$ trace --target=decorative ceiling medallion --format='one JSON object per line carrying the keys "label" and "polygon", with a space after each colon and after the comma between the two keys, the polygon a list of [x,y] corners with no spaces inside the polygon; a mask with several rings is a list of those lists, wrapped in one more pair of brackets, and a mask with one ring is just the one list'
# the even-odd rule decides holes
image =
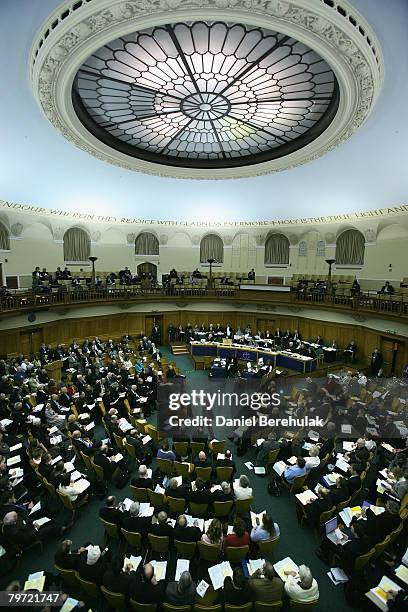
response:
{"label": "decorative ceiling medallion", "polygon": [[383,62],[377,39],[366,22],[346,1],[322,0],[162,0],[72,0],[61,5],[42,28],[33,46],[30,61],[32,87],[35,95],[47,117],[67,139],[98,158],[128,169],[181,178],[231,178],[257,175],[286,169],[315,159],[351,136],[369,115],[379,94],[383,80]]}

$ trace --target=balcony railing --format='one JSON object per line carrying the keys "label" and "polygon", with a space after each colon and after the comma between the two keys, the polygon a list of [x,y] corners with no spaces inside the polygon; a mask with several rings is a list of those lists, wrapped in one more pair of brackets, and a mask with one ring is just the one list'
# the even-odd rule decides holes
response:
{"label": "balcony railing", "polygon": [[209,290],[202,287],[197,288],[177,287],[166,288],[160,287],[147,289],[136,286],[123,286],[113,288],[101,289],[83,288],[79,290],[65,291],[54,290],[48,293],[20,292],[11,293],[0,297],[0,313],[11,314],[15,312],[40,310],[66,306],[79,306],[83,304],[92,304],[147,301],[208,300],[220,300],[244,302],[250,304],[279,304],[303,307],[313,305],[317,307],[327,307],[335,309],[384,314],[394,317],[408,317],[408,298],[405,294],[383,295],[374,292],[363,292],[357,296],[351,297],[349,290],[338,289],[332,293],[309,292],[305,294],[295,291],[280,291],[274,286],[274,291],[256,290],[247,291],[242,287],[224,286]]}

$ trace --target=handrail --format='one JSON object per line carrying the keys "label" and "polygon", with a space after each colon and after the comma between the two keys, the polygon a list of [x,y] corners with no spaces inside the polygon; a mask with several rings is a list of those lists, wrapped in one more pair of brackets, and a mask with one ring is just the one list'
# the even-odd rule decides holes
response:
{"label": "handrail", "polygon": [[142,288],[130,285],[103,289],[82,288],[78,290],[37,293],[30,291],[0,296],[0,314],[10,314],[27,311],[34,311],[56,307],[111,303],[161,300],[165,301],[190,300],[209,300],[244,301],[248,303],[277,304],[304,307],[309,306],[326,307],[343,310],[350,310],[356,313],[373,313],[396,317],[408,317],[408,295],[403,293],[391,295],[377,294],[369,291],[363,292],[356,296],[351,296],[348,289],[339,289],[330,293],[286,291],[279,291],[279,287],[274,287],[274,291],[260,290],[246,291],[244,287],[225,286],[212,289],[201,287]]}

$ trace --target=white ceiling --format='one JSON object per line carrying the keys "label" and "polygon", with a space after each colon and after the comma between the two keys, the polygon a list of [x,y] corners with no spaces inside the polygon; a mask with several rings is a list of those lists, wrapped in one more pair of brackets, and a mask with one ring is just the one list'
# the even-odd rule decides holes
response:
{"label": "white ceiling", "polygon": [[93,158],[64,139],[47,121],[36,104],[30,90],[27,64],[29,51],[35,34],[47,16],[61,3],[57,0],[0,0],[0,72],[3,84],[0,97],[1,128],[0,169],[0,199],[52,208],[97,214],[161,220],[211,221],[281,219],[328,215],[395,206],[406,202],[408,191],[407,151],[408,141],[408,0],[350,0],[369,22],[379,38],[384,56],[386,73],[383,91],[373,113],[358,133],[336,150],[309,164],[280,173],[257,178],[221,181],[197,181],[159,178],[124,170]]}

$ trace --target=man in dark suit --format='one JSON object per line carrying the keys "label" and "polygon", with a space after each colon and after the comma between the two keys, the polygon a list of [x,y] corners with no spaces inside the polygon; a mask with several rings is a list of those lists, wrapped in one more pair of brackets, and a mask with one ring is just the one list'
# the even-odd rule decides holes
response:
{"label": "man in dark suit", "polygon": [[157,581],[154,575],[154,567],[148,562],[143,568],[137,579],[132,581],[129,594],[132,599],[142,604],[157,604],[162,602],[164,597],[163,589],[162,585],[165,581]]}
{"label": "man in dark suit", "polygon": [[179,486],[176,478],[170,478],[169,485],[166,491],[166,496],[176,499],[187,499],[190,491],[190,486],[184,482]]}
{"label": "man in dark suit", "polygon": [[197,478],[195,482],[195,490],[192,490],[189,496],[189,501],[194,503],[201,504],[208,504],[212,503],[213,499],[212,494],[210,490],[206,488],[206,484],[201,478]]}
{"label": "man in dark suit", "polygon": [[351,496],[360,488],[361,484],[361,480],[360,476],[361,468],[357,464],[353,463],[350,466],[350,475],[347,481],[348,488],[350,496]]}
{"label": "man in dark suit", "polygon": [[221,482],[221,489],[217,489],[212,493],[212,497],[214,502],[224,502],[229,501],[234,499],[234,494],[229,483],[224,481],[225,482]]}
{"label": "man in dark suit", "polygon": [[90,456],[94,455],[95,451],[98,446],[96,442],[92,441],[85,437],[82,437],[81,431],[77,430],[72,433],[72,440],[73,446],[86,455],[90,457]]}
{"label": "man in dark suit", "polygon": [[94,546],[90,545],[80,554],[79,567],[79,574],[82,579],[94,582],[99,586],[102,582],[103,575],[107,567],[107,561],[106,557],[102,556],[99,546]]}
{"label": "man in dark suit", "polygon": [[123,517],[121,527],[126,530],[132,532],[140,533],[143,537],[146,535],[151,525],[151,519],[148,517],[139,517],[140,509],[140,503],[136,501],[131,504],[129,511],[123,513]]}
{"label": "man in dark suit", "polygon": [[[119,469],[119,465],[115,461],[111,461],[108,455],[108,449],[107,445],[103,444],[98,451],[97,449],[94,454],[94,463],[99,466],[103,469],[104,479],[111,482],[112,477]],[[110,451],[111,453],[115,453],[115,451]]]}
{"label": "man in dark suit", "polygon": [[373,377],[378,377],[380,369],[381,369],[383,362],[383,357],[380,351],[376,348],[373,352],[371,356],[371,370]]}
{"label": "man in dark suit", "polygon": [[139,488],[151,489],[152,490],[154,489],[154,485],[153,480],[149,474],[146,465],[139,465],[138,476],[132,479],[131,482],[132,486]]}
{"label": "man in dark suit", "polygon": [[124,516],[123,512],[119,508],[115,496],[110,496],[106,498],[106,506],[99,509],[99,517],[108,522],[112,523],[116,525],[121,526]]}
{"label": "man in dark suit", "polygon": [[54,563],[61,568],[70,570],[72,569],[76,570],[79,568],[80,554],[86,550],[84,547],[80,547],[76,552],[71,551],[72,544],[72,540],[64,540],[62,543],[60,548],[55,552],[54,559]]}
{"label": "man in dark suit", "polygon": [[161,536],[159,537],[167,536],[171,538],[173,537],[173,530],[172,526],[167,523],[168,517],[165,511],[160,511],[157,516],[158,522],[149,526],[148,533],[152,534],[156,536]]}
{"label": "man in dark suit", "polygon": [[229,467],[233,468],[232,475],[234,475],[236,471],[236,467],[235,464],[232,459],[232,454],[230,450],[229,449],[225,451],[225,458],[223,459],[217,459],[215,466],[218,467]]}
{"label": "man in dark suit", "polygon": [[48,453],[44,453],[42,456],[38,469],[39,474],[44,478],[48,479],[48,478],[53,470],[52,459],[51,455]]}
{"label": "man in dark suit", "polygon": [[193,460],[195,467],[203,467],[203,468],[211,466],[211,462],[210,461],[207,457],[205,452],[204,451],[200,451],[196,457]]}
{"label": "man in dark suit", "polygon": [[183,542],[196,542],[200,540],[202,535],[201,531],[197,525],[188,526],[186,516],[182,515],[178,517],[176,525],[173,531],[173,535],[174,539]]}
{"label": "man in dark suit", "polygon": [[383,285],[381,289],[380,294],[387,294],[392,295],[394,292],[395,291],[393,286],[392,286],[388,280],[387,282],[386,280],[385,285]]}

